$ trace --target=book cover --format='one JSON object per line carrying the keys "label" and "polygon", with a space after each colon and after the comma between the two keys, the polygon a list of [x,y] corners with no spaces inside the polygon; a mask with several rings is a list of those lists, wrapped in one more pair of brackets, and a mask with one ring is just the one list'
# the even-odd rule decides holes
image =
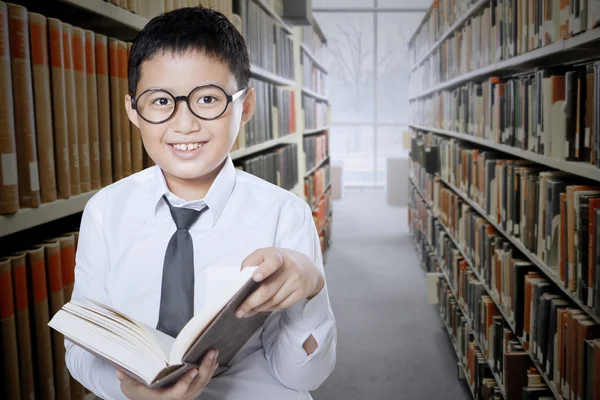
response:
{"label": "book cover", "polygon": [[4,392],[10,399],[21,399],[21,392],[19,374],[19,363],[17,341],[17,335],[15,319],[15,312],[13,296],[13,289],[11,275],[11,264],[9,259],[0,258],[0,343],[2,351],[2,358],[1,356],[3,374]]}
{"label": "book cover", "polygon": [[8,7],[9,36],[12,79],[16,146],[17,150],[18,176],[18,188],[20,207],[29,208],[36,208],[41,204],[40,193],[40,187],[35,126],[31,55],[28,22],[28,12],[26,8],[9,2]]}
{"label": "book cover", "polygon": [[95,45],[96,73],[98,97],[98,118],[101,167],[101,186],[105,187],[113,182],[112,159],[111,124],[112,124],[111,111],[108,53],[108,40],[106,36],[95,33]]}
{"label": "book cover", "polygon": [[32,318],[32,332],[33,354],[35,377],[36,397],[45,400],[51,400],[56,398],[56,394],[54,382],[54,372],[51,341],[51,334],[48,326],[49,318],[49,302],[47,288],[45,256],[43,247],[36,247],[26,251],[26,266],[28,290],[32,300],[30,304],[30,314]]}
{"label": "book cover", "polygon": [[0,121],[0,214],[16,213],[19,208],[17,154],[15,134],[15,129],[11,64],[8,23],[8,9],[6,3],[0,3],[0,115],[4,116]]}
{"label": "book cover", "polygon": [[[47,291],[49,302],[49,316],[53,315],[60,310],[64,303],[61,263],[61,251],[59,241],[47,241],[43,246],[45,259]],[[54,382],[57,400],[71,400],[70,381],[70,374],[66,366],[65,354],[66,354],[63,335],[56,331],[52,331],[51,336]]]}
{"label": "book cover", "polygon": [[121,113],[125,112],[120,95],[119,60],[119,47],[118,40],[111,38],[108,41],[108,50],[109,68],[108,73],[110,85],[110,107],[111,129],[112,157],[112,161],[113,181],[117,181],[123,178],[123,157],[122,124]]}
{"label": "book cover", "polygon": [[90,142],[88,130],[88,122],[87,87],[87,78],[85,54],[85,34],[82,28],[73,27],[72,34],[72,46],[73,68],[75,87],[75,99],[77,107],[77,128],[79,155],[80,191],[85,193],[91,190]]}
{"label": "book cover", "polygon": [[66,83],[63,35],[62,28],[62,23],[59,19],[49,18],[47,20],[49,39],[49,54],[51,69],[52,118],[53,126],[54,140],[56,177],[57,181],[57,197],[61,199],[68,199],[71,195],[71,183],[69,133],[68,127]]}
{"label": "book cover", "polygon": [[36,397],[33,361],[30,317],[29,304],[29,291],[27,286],[26,261],[26,257],[25,253],[19,253],[10,257],[11,264],[15,311],[16,315],[17,340],[19,359],[19,371],[21,394],[21,399],[31,399]]}
{"label": "book cover", "polygon": [[63,46],[63,52],[64,66],[66,103],[67,126],[69,146],[69,158],[71,191],[71,195],[76,195],[81,193],[80,180],[81,180],[80,167],[80,152],[79,147],[76,99],[74,63],[72,47],[73,31],[73,25],[62,22]]}
{"label": "book cover", "polygon": [[90,157],[90,186],[93,191],[102,187],[101,176],[100,140],[99,125],[98,89],[96,73],[96,54],[95,50],[96,46],[95,39],[95,35],[93,31],[88,30],[84,31],[85,37],[85,58],[86,80],[87,105],[89,149]]}
{"label": "book cover", "polygon": [[52,115],[52,104],[51,97],[47,26],[46,17],[40,14],[29,12],[29,29],[31,44],[32,79],[34,100],[34,108],[36,135],[37,153],[39,173],[41,203],[47,203],[57,200],[57,190]]}

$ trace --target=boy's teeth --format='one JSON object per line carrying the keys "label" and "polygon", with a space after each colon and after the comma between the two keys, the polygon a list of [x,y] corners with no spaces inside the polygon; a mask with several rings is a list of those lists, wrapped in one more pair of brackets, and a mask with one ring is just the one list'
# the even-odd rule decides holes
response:
{"label": "boy's teeth", "polygon": [[179,150],[184,151],[189,151],[194,150],[202,146],[201,145],[200,143],[191,143],[189,144],[173,144],[173,148],[174,147]]}

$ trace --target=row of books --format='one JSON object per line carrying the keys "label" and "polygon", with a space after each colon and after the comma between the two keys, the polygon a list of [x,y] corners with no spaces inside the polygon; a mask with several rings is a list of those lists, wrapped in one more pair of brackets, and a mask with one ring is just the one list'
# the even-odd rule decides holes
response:
{"label": "row of books", "polygon": [[[492,300],[483,294],[477,301],[472,300],[473,309],[465,310],[466,299],[460,296],[443,277],[438,284],[439,307],[441,315],[454,344],[459,360],[464,366],[468,383],[476,399],[498,399],[517,400],[542,399],[546,400],[554,399],[552,392],[545,384],[526,351],[503,321],[501,316],[495,314]],[[501,390],[497,380],[503,385]],[[501,394],[504,390],[505,397]]]}
{"label": "row of books", "polygon": [[472,5],[479,0],[440,0],[433,2],[431,8],[424,18],[422,24],[418,29],[409,43],[408,48],[411,64],[416,64],[436,42],[461,18],[466,15]]}
{"label": "row of books", "polygon": [[321,61],[324,59],[326,46],[322,41],[320,35],[316,32],[316,28],[312,25],[304,25],[300,27],[302,31],[302,44],[314,55],[316,59]]}
{"label": "row of books", "polygon": [[429,273],[436,272],[439,267],[435,254],[435,250],[431,245],[432,241],[429,237],[433,231],[431,227],[433,223],[434,217],[430,210],[430,206],[423,199],[421,194],[414,184],[409,184],[408,193],[408,215],[409,233],[411,234],[414,246],[421,266],[424,271]]}
{"label": "row of books", "polygon": [[288,144],[274,149],[262,154],[252,156],[236,162],[236,167],[287,190],[293,189],[299,183],[298,168],[298,150],[296,144]]}
{"label": "row of books", "polygon": [[250,62],[254,65],[279,76],[294,80],[293,40],[275,19],[253,0],[239,0],[234,3],[233,12],[240,16],[242,21],[242,28],[241,32],[245,40],[248,47],[250,58]]}
{"label": "row of books", "polygon": [[332,202],[331,191],[326,191],[316,208],[313,209],[313,218],[319,235],[322,253],[325,254],[325,253],[329,247],[331,241],[332,223],[333,216],[332,215]]}
{"label": "row of books", "polygon": [[463,26],[449,36],[418,69],[418,76],[424,80],[416,79],[411,87],[411,95],[416,94],[434,85],[497,62],[511,58],[577,35],[594,28],[600,23],[600,6],[596,0],[583,0],[573,4],[560,0],[539,1],[535,0],[490,0],[467,20]]}
{"label": "row of books", "polygon": [[305,155],[305,168],[307,171],[311,170],[325,160],[329,154],[329,136],[328,129],[319,134],[312,136],[307,136],[303,138],[303,148]]}
{"label": "row of books", "polygon": [[309,56],[302,50],[302,59],[303,77],[304,87],[309,89],[317,93],[322,94],[326,93],[326,79],[325,72],[321,70]]}
{"label": "row of books", "polygon": [[111,3],[115,5],[139,15],[145,18],[150,19],[163,13],[185,7],[190,7],[203,6],[208,8],[212,8],[221,12],[231,20],[232,12],[232,0],[150,0],[110,0]]}
{"label": "row of books", "polygon": [[[331,167],[328,162],[304,179],[304,189],[307,203],[310,205],[313,210],[319,207],[323,196],[329,189],[331,174]],[[327,210],[324,214],[327,214],[329,210]]]}
{"label": "row of books", "polygon": [[411,117],[417,123],[424,126],[455,131],[520,149],[567,161],[581,161],[600,166],[600,131],[597,90],[600,80],[600,62],[577,67],[566,67],[558,69],[539,69],[535,73],[504,80],[494,76],[481,83],[472,82],[452,90],[440,92],[426,99],[417,100],[411,104]]}
{"label": "row of books", "polygon": [[477,204],[489,220],[501,227],[505,233],[522,244],[552,271],[564,287],[586,305],[594,308],[600,316],[600,268],[600,248],[597,244],[599,237],[600,185],[587,182],[562,172],[552,171],[545,167],[518,160],[508,158],[501,154],[475,148],[455,140],[439,139],[440,161],[440,175],[443,180],[454,185]]}
{"label": "row of books", "polygon": [[47,325],[51,316],[70,300],[74,281],[75,255],[78,237],[78,232],[70,232],[50,239],[21,252],[6,254],[0,260],[0,343],[2,350],[0,354],[0,398],[13,400],[30,399],[84,400],[85,389],[71,377],[65,363],[64,337],[59,333],[51,330]]}
{"label": "row of books", "polygon": [[1,41],[9,45],[1,47],[0,75],[3,83],[0,89],[3,97],[0,124],[5,152],[2,157],[0,192],[0,214],[15,212],[20,207],[36,207],[44,203],[100,188],[142,169],[144,164],[144,153],[139,131],[128,119],[121,100],[127,92],[127,59],[129,44],[34,13],[21,6],[0,2]]}
{"label": "row of books", "polygon": [[315,129],[326,126],[327,122],[328,110],[328,106],[326,102],[318,100],[311,96],[307,95],[302,95],[302,105],[304,112],[304,128],[308,130]]}
{"label": "row of books", "polygon": [[232,149],[236,150],[245,148],[269,141],[296,132],[296,116],[294,91],[291,89],[283,88],[255,78],[250,78],[250,85],[256,92],[256,102],[254,114],[252,118],[247,124],[241,126],[235,143]]}
{"label": "row of books", "polygon": [[[483,286],[503,315],[507,316],[509,325],[520,339],[525,348],[540,365],[547,378],[554,383],[555,388],[567,399],[575,399],[578,394],[582,396],[593,380],[587,376],[594,376],[583,353],[583,348],[596,343],[589,343],[585,340],[600,339],[600,329],[587,310],[583,310],[573,304],[567,296],[513,245],[503,232],[498,232],[481,210],[473,208],[456,193],[460,185],[460,180],[451,183],[453,187],[445,185],[446,178],[429,174],[424,165],[419,166],[411,160],[411,174],[416,185],[422,182],[431,187],[419,187],[418,192],[427,206],[421,212],[429,215],[425,223],[421,224],[425,236],[436,250],[435,257],[444,262],[448,276],[459,293],[470,283]],[[571,327],[570,336],[556,326],[561,326],[562,311],[555,311],[560,306],[573,315],[581,315],[577,319],[582,326]],[[435,152],[435,142],[426,153]],[[432,143],[431,137],[424,137],[422,141]],[[424,180],[423,175],[432,175]],[[473,298],[466,294],[464,299]],[[495,193],[494,189],[485,191]]]}

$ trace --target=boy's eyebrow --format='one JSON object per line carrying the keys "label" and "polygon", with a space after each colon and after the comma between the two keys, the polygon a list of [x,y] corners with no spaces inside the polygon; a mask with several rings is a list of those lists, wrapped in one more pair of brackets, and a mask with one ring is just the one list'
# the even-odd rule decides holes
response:
{"label": "boy's eyebrow", "polygon": [[175,89],[171,87],[159,86],[151,86],[146,88],[140,89],[136,92],[136,96],[148,90],[164,90],[169,92],[174,95],[186,95],[190,93],[194,89],[199,86],[208,85],[215,85],[219,87],[224,89],[227,93],[231,94],[224,84],[214,81],[206,81],[208,82],[197,83],[192,87],[185,93],[176,93]]}

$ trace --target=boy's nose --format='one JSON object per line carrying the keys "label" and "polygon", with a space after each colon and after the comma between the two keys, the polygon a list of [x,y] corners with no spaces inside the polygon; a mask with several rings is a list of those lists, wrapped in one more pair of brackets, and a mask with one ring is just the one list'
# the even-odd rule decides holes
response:
{"label": "boy's nose", "polygon": [[199,130],[201,126],[200,123],[200,119],[195,116],[190,110],[185,100],[177,101],[175,112],[172,118],[174,130],[184,134],[194,132]]}

